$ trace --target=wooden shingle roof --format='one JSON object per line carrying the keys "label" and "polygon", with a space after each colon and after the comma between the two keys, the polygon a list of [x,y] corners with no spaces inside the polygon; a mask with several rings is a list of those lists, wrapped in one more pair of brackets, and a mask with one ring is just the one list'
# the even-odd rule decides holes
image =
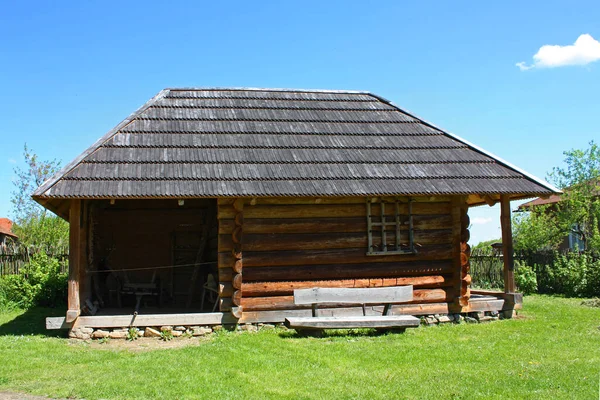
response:
{"label": "wooden shingle roof", "polygon": [[556,189],[476,147],[400,109],[381,97],[365,92],[262,89],[167,89],[162,91],[37,190],[33,197],[37,199],[105,198],[170,198],[245,196],[300,196],[486,194],[545,195],[553,193]]}

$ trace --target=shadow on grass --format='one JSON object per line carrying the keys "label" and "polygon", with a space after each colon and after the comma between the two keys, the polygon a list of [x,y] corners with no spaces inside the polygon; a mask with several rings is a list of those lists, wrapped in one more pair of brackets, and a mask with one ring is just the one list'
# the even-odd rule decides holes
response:
{"label": "shadow on grass", "polygon": [[15,313],[16,317],[0,325],[0,336],[6,336],[13,335],[17,336],[22,335],[40,335],[48,337],[67,337],[67,330],[46,330],[45,325],[45,318],[51,316],[64,316],[66,312],[66,309],[52,308],[32,308],[19,314]]}
{"label": "shadow on grass", "polygon": [[352,337],[375,337],[390,334],[400,334],[405,332],[405,328],[389,329],[377,329],[361,328],[359,329],[329,329],[325,330],[321,329],[297,330],[292,329],[287,331],[280,332],[279,335],[282,338],[301,338],[312,337],[319,338]]}

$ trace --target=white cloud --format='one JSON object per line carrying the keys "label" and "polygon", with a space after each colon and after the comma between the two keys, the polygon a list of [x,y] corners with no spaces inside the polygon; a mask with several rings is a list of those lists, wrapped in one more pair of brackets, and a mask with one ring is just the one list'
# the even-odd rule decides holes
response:
{"label": "white cloud", "polygon": [[551,68],[565,66],[581,65],[586,65],[595,61],[600,60],[600,43],[588,34],[582,34],[577,39],[573,45],[559,46],[561,45],[543,45],[533,57],[534,61],[532,65],[528,65],[524,62],[520,62],[516,64],[522,71],[534,68]]}
{"label": "white cloud", "polygon": [[469,221],[474,225],[481,225],[486,224],[492,222],[492,218],[490,217],[476,217],[474,218],[473,218]]}
{"label": "white cloud", "polygon": [[8,162],[12,164],[16,164],[17,162],[15,159],[11,158],[10,159],[9,157]]}

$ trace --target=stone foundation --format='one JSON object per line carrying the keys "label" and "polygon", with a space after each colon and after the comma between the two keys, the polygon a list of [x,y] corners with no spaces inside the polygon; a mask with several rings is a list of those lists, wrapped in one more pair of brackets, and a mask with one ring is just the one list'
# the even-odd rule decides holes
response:
{"label": "stone foundation", "polygon": [[[276,326],[283,327],[283,324],[261,324],[220,325],[208,326],[178,326],[134,327],[137,337],[162,338],[166,336],[170,338],[184,337],[199,337],[208,335],[221,330],[255,332],[259,330],[273,330]],[[104,328],[74,327],[69,332],[69,337],[73,339],[89,340],[92,339],[128,339],[129,331],[130,327],[111,328]]]}
{"label": "stone foundation", "polygon": [[[197,337],[206,336],[221,330],[255,332],[262,330],[271,330],[277,327],[285,328],[284,324],[268,324],[261,323],[257,324],[222,325],[206,326],[173,326],[135,327],[137,337],[160,338],[166,336],[170,338],[185,337]],[[449,323],[480,323],[512,318],[515,316],[515,311],[511,310],[501,311],[475,312],[458,314],[439,314],[420,316],[421,324],[427,326],[444,324]],[[85,327],[71,329],[69,333],[69,337],[75,339],[87,340],[94,339],[127,339],[130,328],[124,327],[109,329],[97,329]]]}

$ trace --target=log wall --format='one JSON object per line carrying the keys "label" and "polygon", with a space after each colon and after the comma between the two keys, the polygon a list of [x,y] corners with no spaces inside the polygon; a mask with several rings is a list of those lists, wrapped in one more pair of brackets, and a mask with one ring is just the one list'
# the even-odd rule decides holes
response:
{"label": "log wall", "polygon": [[[218,258],[221,304],[221,311],[227,311],[239,306],[245,312],[303,309],[308,307],[293,305],[293,289],[316,287],[376,287],[414,284],[414,304],[457,302],[460,297],[468,295],[462,289],[462,273],[460,267],[460,241],[458,237],[462,233],[461,208],[457,208],[457,199],[450,197],[415,198],[412,208],[416,254],[384,255],[367,256],[367,233],[366,198],[318,198],[218,199],[219,235]],[[408,205],[402,203],[400,213],[408,215]],[[394,207],[386,207],[386,216],[393,217]],[[379,216],[378,205],[374,203],[372,213]],[[403,224],[401,230],[408,230],[408,224]],[[387,239],[391,243],[394,239],[390,234]]]}

